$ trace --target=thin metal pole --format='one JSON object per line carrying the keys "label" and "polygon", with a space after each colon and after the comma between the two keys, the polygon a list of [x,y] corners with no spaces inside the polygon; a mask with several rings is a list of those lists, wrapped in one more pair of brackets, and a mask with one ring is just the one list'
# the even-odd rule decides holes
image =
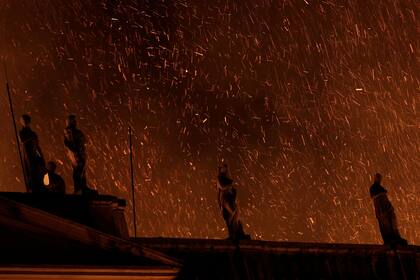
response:
{"label": "thin metal pole", "polygon": [[29,191],[29,188],[26,176],[24,164],[21,150],[19,140],[16,123],[13,106],[8,79],[7,70],[6,64],[4,62],[4,69],[6,81],[6,86],[8,97],[9,105],[12,118],[15,135],[17,147],[18,152],[20,160],[22,170],[25,186],[27,191]]}
{"label": "thin metal pole", "polygon": [[134,177],[133,162],[133,158],[132,139],[132,129],[130,124],[129,129],[129,146],[130,150],[129,154],[130,162],[131,184],[132,194],[133,212],[134,230],[134,237],[137,237],[136,215],[135,193],[134,182]]}

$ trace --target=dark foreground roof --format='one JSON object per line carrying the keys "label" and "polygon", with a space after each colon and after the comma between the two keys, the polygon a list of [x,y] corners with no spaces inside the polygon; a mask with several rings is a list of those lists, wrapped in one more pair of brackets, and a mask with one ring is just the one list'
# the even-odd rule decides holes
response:
{"label": "dark foreground roof", "polygon": [[[37,197],[31,194],[0,194],[0,279],[102,279],[155,279],[308,279],[420,279],[420,247],[410,246],[395,250],[379,245],[328,244],[310,243],[274,242],[253,240],[241,242],[237,247],[227,240],[182,239],[172,238],[148,238],[132,239],[124,238],[125,219],[119,202],[112,197],[102,196],[91,198],[72,196],[47,196]],[[68,211],[75,208],[79,213]]]}
{"label": "dark foreground roof", "polygon": [[299,243],[290,242],[248,241],[241,242],[239,246],[234,246],[230,241],[222,240],[187,239],[165,238],[140,238],[135,240],[152,249],[158,250],[172,256],[183,260],[184,265],[178,277],[180,279],[420,279],[420,246],[410,246],[395,250],[379,245]]}
{"label": "dark foreground roof", "polygon": [[118,237],[52,214],[11,200],[0,195],[0,271],[5,271],[14,267],[79,267],[86,267],[100,269],[123,267],[132,267],[129,269],[145,269],[161,271],[165,270],[172,273],[179,267],[179,263],[174,259],[154,250],[146,248],[129,240]]}

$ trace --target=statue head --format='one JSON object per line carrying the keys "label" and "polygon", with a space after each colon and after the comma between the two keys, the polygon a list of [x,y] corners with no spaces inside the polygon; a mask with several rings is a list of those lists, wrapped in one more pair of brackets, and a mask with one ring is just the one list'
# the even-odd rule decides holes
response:
{"label": "statue head", "polygon": [[31,117],[27,114],[23,114],[20,119],[21,125],[25,127],[29,127],[31,122]]}
{"label": "statue head", "polygon": [[76,127],[77,125],[77,120],[76,115],[72,114],[68,116],[67,121],[66,123],[68,127]]}
{"label": "statue head", "polygon": [[376,173],[374,176],[374,182],[380,184],[382,179],[382,175],[380,173]]}
{"label": "statue head", "polygon": [[49,161],[46,166],[48,172],[51,173],[55,173],[57,166],[55,162],[53,161]]}
{"label": "statue head", "polygon": [[220,184],[220,185],[225,186],[230,185],[233,183],[233,179],[231,179],[229,174],[228,165],[225,163],[223,163],[219,168],[218,180]]}

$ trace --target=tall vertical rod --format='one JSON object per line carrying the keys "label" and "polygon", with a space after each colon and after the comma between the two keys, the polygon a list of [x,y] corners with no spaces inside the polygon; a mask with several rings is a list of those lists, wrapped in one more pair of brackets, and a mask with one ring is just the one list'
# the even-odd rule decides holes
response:
{"label": "tall vertical rod", "polygon": [[129,129],[129,146],[130,150],[129,154],[130,162],[131,184],[132,194],[133,212],[134,230],[134,237],[137,237],[136,215],[136,208],[135,197],[134,178],[133,159],[132,139],[132,129],[130,124]]}
{"label": "tall vertical rod", "polygon": [[4,70],[6,82],[6,88],[8,96],[9,105],[12,118],[15,135],[18,153],[21,165],[26,190],[29,191],[28,181],[27,181],[24,164],[21,150],[19,140],[16,123],[13,106],[9,83],[8,80],[7,68],[5,62],[4,65]]}

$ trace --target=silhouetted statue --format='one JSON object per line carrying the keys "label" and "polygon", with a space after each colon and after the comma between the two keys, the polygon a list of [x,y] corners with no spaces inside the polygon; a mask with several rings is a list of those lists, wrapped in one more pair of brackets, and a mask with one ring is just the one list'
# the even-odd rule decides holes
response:
{"label": "silhouetted statue", "polygon": [[73,168],[73,173],[74,193],[76,194],[85,193],[89,191],[86,180],[86,162],[87,158],[85,148],[85,144],[86,140],[84,135],[81,130],[77,128],[77,121],[75,115],[69,115],[67,121],[67,126],[64,132],[64,143],[67,148],[67,153],[71,161]]}
{"label": "silhouetted statue", "polygon": [[44,176],[44,182],[43,182],[45,187],[48,192],[56,193],[60,193],[64,194],[65,192],[65,182],[61,176],[55,173],[57,166],[55,162],[50,160],[47,164],[47,172]]}
{"label": "silhouetted statue", "polygon": [[374,177],[374,182],[370,189],[370,195],[373,200],[375,211],[383,241],[385,245],[395,246],[396,245],[407,245],[407,241],[401,237],[398,228],[397,221],[394,209],[392,205],[387,196],[387,191],[381,184],[382,176],[378,172]]}
{"label": "silhouetted statue", "polygon": [[243,227],[241,222],[239,219],[239,210],[237,206],[236,199],[237,191],[233,184],[233,180],[229,177],[227,164],[223,164],[220,168],[219,166],[218,183],[217,185],[218,189],[218,200],[220,208],[228,229],[229,237],[232,241],[237,242],[244,239],[250,239],[250,236],[244,233]]}
{"label": "silhouetted statue", "polygon": [[20,140],[22,144],[23,148],[24,170],[27,183],[27,190],[31,192],[40,192],[43,188],[42,179],[45,172],[45,161],[41,150],[39,144],[39,140],[37,134],[32,130],[30,126],[31,122],[31,117],[25,114],[21,116],[21,121],[22,127],[19,133]]}

